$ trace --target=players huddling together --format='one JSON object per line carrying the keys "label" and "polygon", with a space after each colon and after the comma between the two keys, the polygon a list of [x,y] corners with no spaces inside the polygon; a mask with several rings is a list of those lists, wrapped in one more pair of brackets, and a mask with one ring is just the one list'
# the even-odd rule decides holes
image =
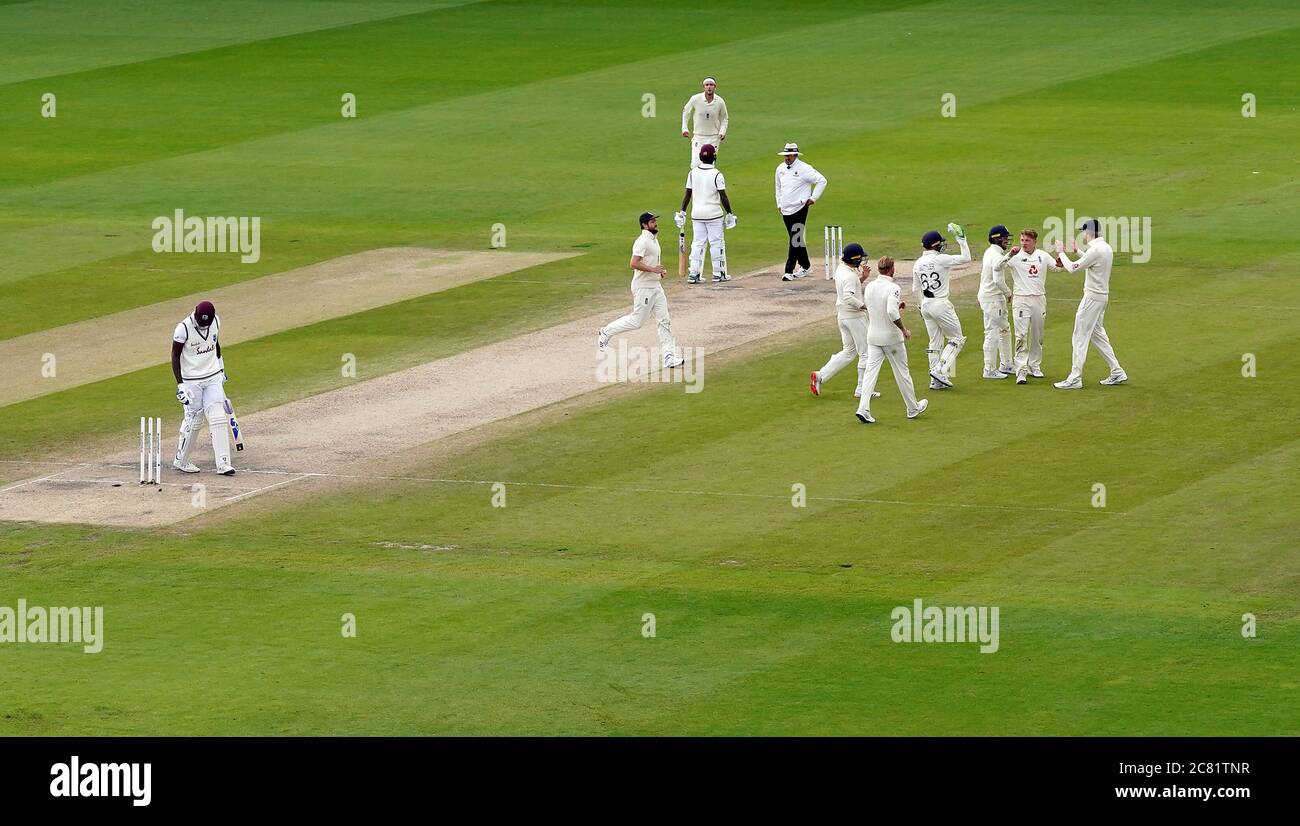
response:
{"label": "players huddling together", "polygon": [[[1097,219],[1086,219],[1076,228],[1084,243],[1073,261],[1059,241],[1054,255],[1038,246],[1038,231],[1023,228],[1015,245],[1005,224],[990,227],[981,260],[977,298],[983,320],[983,379],[1002,380],[1013,376],[1018,386],[1045,375],[1042,371],[1049,271],[1085,272],[1072,338],[1070,373],[1054,387],[1065,390],[1081,389],[1083,368],[1090,346],[1096,349],[1111,371],[1101,385],[1114,386],[1128,381],[1104,328],[1114,254]],[[861,242],[845,244],[833,273],[837,322],[842,347],[809,377],[814,396],[842,369],[856,362],[856,419],[867,424],[875,421],[870,409],[881,367],[888,361],[909,418],[920,416],[928,407],[928,399],[917,399],[907,363],[906,342],[912,334],[902,318],[904,285],[895,281],[896,261],[888,255],[878,259],[875,277]],[[691,140],[691,159],[680,209],[674,216],[679,231],[679,272],[689,284],[703,284],[706,253],[712,262],[712,283],[729,282],[724,231],[737,225],[724,175],[717,167],[718,150],[730,127],[730,116],[713,76],[707,76],[682,110],[682,136]],[[954,388],[956,361],[967,340],[952,296],[952,271],[974,260],[962,225],[947,224],[957,247],[957,254],[944,250],[948,240],[938,229],[924,232],[909,284],[927,333],[926,355],[930,390],[945,391]],[[656,317],[665,368],[682,365],[670,325],[657,234],[657,216],[648,212],[640,216],[641,233],[633,247],[632,311],[602,328],[597,334],[597,352],[605,354],[612,336],[639,328],[650,314]],[[802,280],[812,270],[806,244],[809,212],[826,191],[827,177],[803,160],[798,143],[789,142],[781,149],[774,177],[774,198],[785,230],[786,250],[782,281]],[[693,231],[687,270],[685,236],[688,217]]]}

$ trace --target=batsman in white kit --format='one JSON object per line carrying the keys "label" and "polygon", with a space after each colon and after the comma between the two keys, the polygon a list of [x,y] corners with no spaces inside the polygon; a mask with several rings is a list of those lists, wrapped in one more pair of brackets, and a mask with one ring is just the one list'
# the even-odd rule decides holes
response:
{"label": "batsman in white kit", "polygon": [[1014,324],[1016,384],[1026,384],[1028,376],[1043,378],[1041,369],[1045,320],[1047,308],[1046,289],[1046,272],[1058,268],[1054,258],[1044,250],[1036,248],[1037,231],[1028,227],[1020,233],[1020,246],[1012,247],[1001,259],[1001,266],[1011,268],[1013,276],[1012,295],[1012,311]]}
{"label": "batsman in white kit", "polygon": [[690,98],[683,109],[681,125],[683,137],[689,137],[691,141],[690,165],[694,167],[699,163],[698,156],[703,146],[709,144],[718,149],[725,138],[729,127],[729,117],[725,101],[716,94],[716,80],[710,76],[702,80],[702,92],[696,94]]}
{"label": "batsman in white kit", "polygon": [[230,461],[231,440],[230,412],[224,391],[225,373],[219,337],[220,320],[211,301],[200,301],[191,314],[176,325],[173,336],[171,363],[177,386],[176,398],[184,407],[177,450],[173,463],[174,468],[186,473],[199,473],[199,468],[189,460],[189,456],[197,440],[202,421],[206,418],[209,426],[217,473],[231,476],[236,472]]}
{"label": "batsman in white kit", "polygon": [[989,248],[983,253],[980,285],[977,297],[983,312],[984,332],[983,361],[983,379],[1004,379],[1013,374],[1012,351],[1008,305],[1012,292],[1006,282],[1001,261],[1009,245],[1009,230],[1003,224],[990,228],[988,236]]}
{"label": "batsman in white kit", "polygon": [[657,215],[646,211],[639,216],[641,232],[633,246],[630,266],[633,271],[631,286],[633,305],[631,312],[600,329],[597,338],[597,351],[601,354],[606,352],[610,340],[614,335],[639,329],[647,316],[653,314],[657,321],[662,361],[665,368],[676,368],[685,364],[677,349],[677,345],[672,332],[666,297],[660,281],[667,271],[661,264],[660,246],[657,240]]}
{"label": "batsman in white kit", "polygon": [[955,235],[961,251],[960,256],[940,253],[944,240],[942,234],[934,230],[926,232],[922,238],[923,253],[913,266],[913,290],[922,296],[919,308],[929,335],[928,358],[932,389],[944,389],[953,387],[951,377],[956,359],[965,342],[959,318],[949,298],[950,271],[954,267],[972,261],[963,227],[949,222],[948,229]]}
{"label": "batsman in white kit", "polygon": [[733,229],[737,221],[727,195],[724,175],[714,166],[715,148],[707,143],[699,152],[700,164],[689,171],[680,211],[674,216],[678,228],[684,227],[687,207],[691,204],[692,242],[689,261],[688,284],[701,284],[706,242],[709,249],[713,272],[712,281],[716,283],[728,281],[724,229]]}
{"label": "batsman in white kit", "polygon": [[1112,386],[1127,382],[1127,376],[1117,359],[1103,325],[1108,302],[1109,283],[1114,257],[1113,249],[1100,233],[1100,222],[1095,219],[1085,219],[1079,226],[1085,237],[1085,251],[1077,261],[1071,261],[1065,253],[1061,244],[1057,243],[1057,265],[1068,272],[1086,270],[1082,300],[1078,308],[1072,338],[1072,369],[1066,379],[1053,385],[1060,389],[1082,389],[1082,373],[1090,344],[1096,348],[1111,370],[1108,377],[1100,381],[1101,385]]}
{"label": "batsman in white kit", "polygon": [[901,289],[893,280],[894,260],[886,255],[877,262],[878,276],[865,287],[864,296],[869,318],[868,335],[868,357],[863,379],[861,400],[855,415],[860,422],[867,424],[876,422],[869,409],[882,363],[888,360],[900,393],[905,403],[908,418],[916,418],[928,408],[928,399],[917,400],[912,379],[908,371],[905,341],[912,335],[901,319]]}
{"label": "batsman in white kit", "polygon": [[842,350],[832,355],[824,366],[810,375],[810,391],[819,397],[822,384],[852,362],[857,361],[857,383],[854,398],[861,398],[863,377],[865,373],[868,353],[868,322],[862,289],[871,272],[871,267],[866,262],[867,253],[859,243],[850,243],[844,249],[841,260],[834,273],[837,319],[842,341]]}

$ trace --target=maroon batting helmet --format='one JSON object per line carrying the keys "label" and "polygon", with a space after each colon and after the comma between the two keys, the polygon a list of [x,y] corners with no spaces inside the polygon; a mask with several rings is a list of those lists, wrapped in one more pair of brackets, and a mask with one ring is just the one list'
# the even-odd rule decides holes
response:
{"label": "maroon batting helmet", "polygon": [[210,326],[215,316],[215,310],[214,306],[210,301],[204,300],[197,304],[194,311],[194,317],[198,326],[204,328]]}

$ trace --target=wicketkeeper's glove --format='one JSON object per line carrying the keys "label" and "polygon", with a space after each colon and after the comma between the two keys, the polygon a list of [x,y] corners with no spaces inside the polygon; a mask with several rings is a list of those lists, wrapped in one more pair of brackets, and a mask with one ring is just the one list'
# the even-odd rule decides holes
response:
{"label": "wicketkeeper's glove", "polygon": [[948,230],[953,233],[956,238],[965,240],[965,233],[963,227],[958,224],[950,222],[947,226]]}

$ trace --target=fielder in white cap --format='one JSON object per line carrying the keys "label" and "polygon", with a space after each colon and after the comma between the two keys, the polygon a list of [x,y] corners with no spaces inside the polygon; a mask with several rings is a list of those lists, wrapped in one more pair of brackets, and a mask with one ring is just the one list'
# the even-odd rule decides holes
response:
{"label": "fielder in white cap", "polygon": [[715,153],[726,136],[729,125],[728,109],[722,97],[716,94],[716,80],[711,76],[706,76],[702,82],[703,91],[692,96],[683,108],[681,126],[683,137],[691,139],[691,167],[697,166],[699,153],[702,147],[707,144],[715,147]]}
{"label": "fielder in white cap", "polygon": [[797,143],[786,143],[780,154],[784,159],[775,170],[775,198],[789,237],[789,244],[783,277],[784,281],[805,277],[812,268],[807,250],[806,227],[810,207],[820,198],[826,187],[827,179],[813,167],[800,159],[800,153]]}

